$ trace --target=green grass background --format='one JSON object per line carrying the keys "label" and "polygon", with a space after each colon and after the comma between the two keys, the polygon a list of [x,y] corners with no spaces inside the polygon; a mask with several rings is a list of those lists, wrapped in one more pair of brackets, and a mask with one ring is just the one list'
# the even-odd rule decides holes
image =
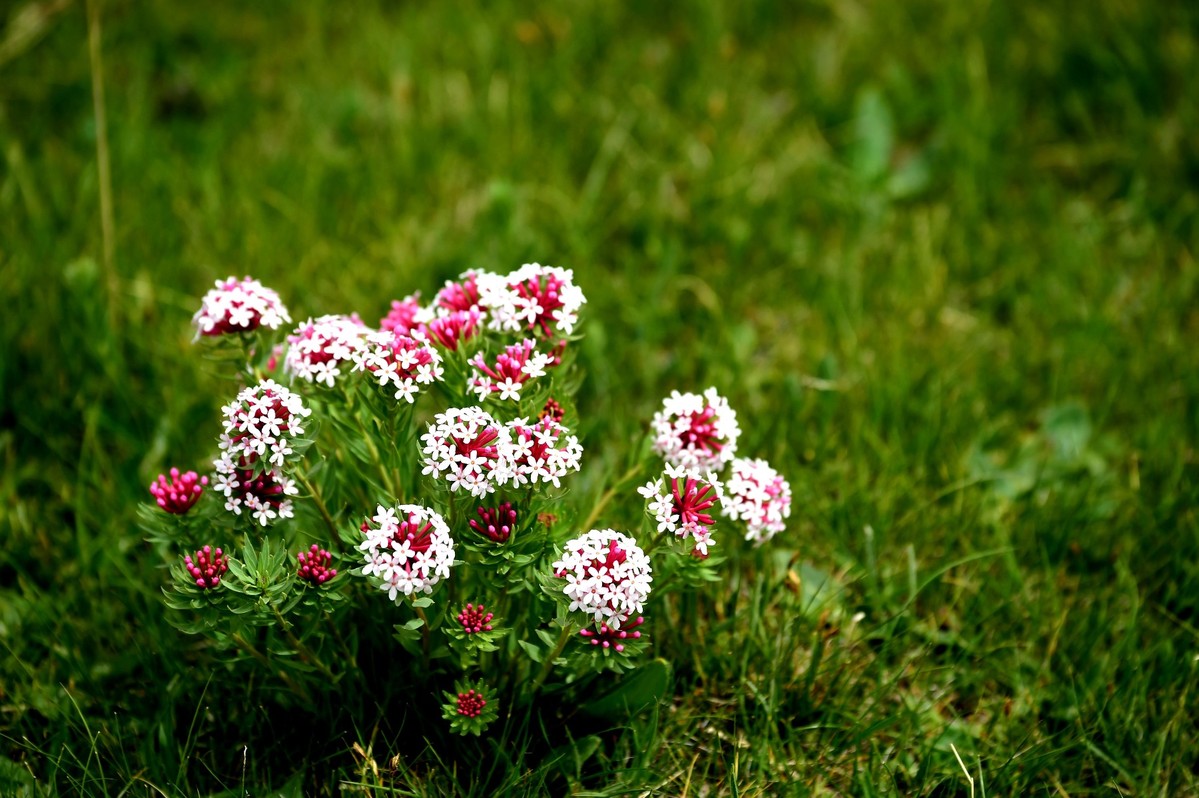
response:
{"label": "green grass background", "polygon": [[[383,794],[620,793],[675,795],[968,795],[972,785],[978,794],[1175,796],[1199,793],[1199,353],[1199,11],[1189,3],[1093,2],[563,2],[534,10],[515,2],[212,3],[95,1],[114,227],[105,258],[88,6],[69,2],[11,3],[0,15],[0,774],[0,795],[332,794],[348,783]],[[582,329],[584,490],[613,470],[666,391],[717,385],[741,413],[744,452],[768,458],[789,477],[796,497],[789,531],[692,607],[674,607],[656,652],[676,662],[672,700],[557,757],[517,751],[503,733],[478,743],[424,743],[401,699],[335,695],[308,716],[282,713],[266,685],[232,678],[200,641],[179,634],[163,620],[161,558],[142,542],[133,514],[151,478],[172,465],[199,467],[212,448],[221,384],[190,344],[189,318],[214,278],[249,273],[280,291],[295,316],[356,310],[371,321],[394,299],[474,268],[505,271],[529,260],[572,267],[589,300]]]}

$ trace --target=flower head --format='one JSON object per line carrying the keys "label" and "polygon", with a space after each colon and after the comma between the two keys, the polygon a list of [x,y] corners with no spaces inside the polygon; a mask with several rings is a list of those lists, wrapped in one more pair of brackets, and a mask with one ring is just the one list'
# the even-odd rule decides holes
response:
{"label": "flower head", "polygon": [[402,300],[392,300],[389,314],[380,321],[380,329],[399,335],[411,336],[415,333],[424,332],[424,323],[418,319],[425,313],[419,301],[420,297],[418,292],[406,297]]}
{"label": "flower head", "polygon": [[228,570],[227,558],[219,547],[214,550],[211,546],[206,545],[192,555],[186,555],[184,559],[186,569],[197,586],[202,589],[211,589],[217,587],[220,583],[222,575]]}
{"label": "flower head", "polygon": [[648,558],[634,539],[611,529],[600,529],[587,532],[565,544],[560,558],[552,564],[554,575],[566,581],[562,591],[570,600],[570,611],[580,611],[589,615],[595,622],[617,630],[634,614],[640,614],[651,589],[652,571]]}
{"label": "flower head", "polygon": [[560,488],[560,479],[573,471],[579,471],[583,449],[577,438],[566,427],[548,418],[543,418],[530,425],[525,419],[516,419],[507,425],[511,432],[510,462],[511,466],[511,477],[514,485],[548,483]]}
{"label": "flower head", "polygon": [[700,557],[708,557],[708,546],[714,543],[711,532],[715,522],[712,514],[721,498],[722,485],[715,476],[710,472],[702,479],[668,465],[664,484],[663,478],[647,483],[637,491],[648,500],[647,509],[656,518],[658,533],[671,533],[681,539],[691,538],[694,542],[693,553]]}
{"label": "flower head", "polygon": [[178,468],[171,468],[169,482],[166,475],[160,474],[156,482],[150,484],[149,489],[159,507],[171,514],[186,514],[198,500],[203,491],[203,487],[209,484],[208,476],[199,477],[195,471],[181,473]]}
{"label": "flower head", "polygon": [[581,290],[574,284],[572,270],[534,264],[525,265],[504,277],[494,275],[478,276],[479,302],[487,308],[491,316],[489,324],[492,329],[507,332],[518,332],[522,330],[551,339],[570,335],[578,319],[578,311],[586,300]]}
{"label": "flower head", "polygon": [[333,578],[337,575],[337,570],[328,567],[333,559],[330,552],[322,549],[316,544],[312,544],[307,551],[302,551],[297,554],[297,577],[315,586],[321,585]]}
{"label": "flower head", "polygon": [[226,497],[225,509],[240,516],[244,510],[264,527],[277,520],[293,517],[293,504],[290,498],[298,493],[295,481],[285,476],[276,469],[258,471],[246,465],[244,459],[234,461],[227,452],[222,454],[213,462],[216,473],[213,489]]}
{"label": "flower head", "polygon": [[549,397],[538,416],[539,420],[548,418],[553,421],[560,423],[564,420],[565,414],[564,408],[553,397]]}
{"label": "flower head", "polygon": [[746,539],[760,545],[785,529],[785,519],[789,517],[791,508],[791,490],[788,482],[763,459],[738,458],[731,463],[731,474],[725,485],[725,497],[723,513],[730,518],[744,522],[747,527]]}
{"label": "flower head", "polygon": [[199,335],[210,336],[248,332],[264,327],[274,330],[291,320],[277,293],[265,287],[258,281],[247,277],[241,280],[230,277],[225,281],[216,280],[215,287],[206,294],[199,309],[192,319]]}
{"label": "flower head", "polygon": [[496,486],[507,483],[511,473],[509,446],[510,432],[485,411],[477,407],[451,408],[435,417],[421,437],[424,467],[422,473],[446,480],[451,490],[468,492],[477,498],[494,492]]}
{"label": "flower head", "polygon": [[350,316],[338,315],[328,315],[305,321],[287,338],[288,346],[285,361],[285,369],[290,373],[308,382],[318,382],[333,388],[336,379],[342,374],[341,365],[352,361],[363,346],[365,337],[370,331],[355,314]]}
{"label": "flower head", "polygon": [[380,386],[395,387],[395,399],[403,399],[412,404],[421,386],[431,384],[443,377],[442,359],[435,349],[422,340],[387,332],[367,334],[365,346],[355,355],[355,371],[368,371],[378,379]]}
{"label": "flower head", "polygon": [[482,353],[477,354],[470,362],[481,375],[471,380],[480,402],[497,392],[501,400],[519,400],[521,389],[527,381],[544,375],[547,368],[558,365],[561,361],[561,345],[549,353],[537,351],[535,339],[526,339],[521,343],[508,346],[505,351],[496,357],[494,364],[487,364]]}
{"label": "flower head", "polygon": [[461,344],[478,335],[481,329],[484,315],[476,306],[466,310],[456,310],[443,315],[439,315],[429,321],[423,328],[423,332],[427,339],[435,346],[455,352]]}
{"label": "flower head", "polygon": [[461,311],[480,310],[480,291],[478,283],[481,278],[485,281],[496,277],[490,273],[471,270],[462,274],[458,281],[446,281],[443,288],[435,295],[433,305],[435,313],[439,315]]}
{"label": "flower head", "polygon": [[469,525],[472,530],[496,543],[506,543],[516,526],[517,518],[517,513],[510,502],[503,502],[496,507],[491,508],[483,507],[478,507],[476,511],[479,516],[479,520],[470,519]]}
{"label": "flower head", "polygon": [[633,628],[641,625],[644,621],[644,616],[639,616],[626,624],[624,629],[611,628],[606,624],[601,624],[598,630],[586,628],[580,630],[579,634],[590,642],[591,646],[599,646],[605,649],[611,648],[618,653],[623,652],[625,648],[625,641],[631,639],[636,640],[641,638],[642,632]]}
{"label": "flower head", "polygon": [[674,391],[664,400],[662,409],[655,415],[651,423],[651,430],[654,437],[653,449],[671,465],[691,470],[704,469],[718,470],[734,456],[740,431],[735,412],[714,387],[706,390],[703,395]]}
{"label": "flower head", "polygon": [[463,632],[468,635],[492,631],[491,623],[495,614],[486,611],[484,604],[475,605],[468,602],[457,616],[457,620],[463,628]]}
{"label": "flower head", "polygon": [[445,519],[433,510],[417,505],[401,505],[387,509],[380,504],[375,515],[367,519],[360,527],[366,539],[358,547],[363,553],[365,565],[362,570],[363,575],[377,577],[391,600],[396,601],[398,595],[410,596],[416,593],[431,593],[434,586],[449,575],[450,568],[454,563],[454,548]]}
{"label": "flower head", "polygon": [[224,431],[221,437],[220,447],[230,462],[238,468],[255,468],[257,464],[268,462],[272,467],[281,467],[284,462],[299,456],[292,446],[304,432],[304,420],[312,411],[304,405],[300,396],[272,380],[268,379],[256,386],[242,390],[234,401],[224,407]]}
{"label": "flower head", "polygon": [[481,680],[468,681],[460,679],[455,685],[455,692],[442,692],[446,700],[442,705],[443,718],[450,721],[451,731],[463,735],[469,734],[478,735],[491,723],[498,718],[498,702],[487,685]]}

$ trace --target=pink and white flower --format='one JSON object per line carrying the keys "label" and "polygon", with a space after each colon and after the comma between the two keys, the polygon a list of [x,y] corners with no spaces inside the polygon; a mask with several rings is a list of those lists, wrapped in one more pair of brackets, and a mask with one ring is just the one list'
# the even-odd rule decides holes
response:
{"label": "pink and white flower", "polygon": [[297,458],[298,454],[292,446],[304,432],[304,421],[312,412],[304,405],[300,396],[274,381],[269,379],[256,386],[242,390],[234,401],[223,407],[224,429],[219,447],[229,462],[239,468],[255,468],[261,460],[276,468],[284,465],[285,461]]}
{"label": "pink and white flower", "polygon": [[398,595],[411,596],[416,593],[431,593],[434,586],[447,577],[454,562],[454,545],[445,519],[433,510],[419,505],[399,505],[391,509],[379,505],[375,515],[364,521],[360,528],[366,538],[358,547],[364,558],[363,576],[376,576],[392,601],[398,602]]}
{"label": "pink and white flower", "polygon": [[577,438],[564,426],[546,416],[531,424],[525,419],[515,419],[506,425],[511,434],[507,455],[508,477],[515,488],[525,484],[550,483],[560,488],[560,479],[580,469],[583,449]]}
{"label": "pink and white flower", "polygon": [[712,386],[701,395],[674,391],[663,402],[663,408],[652,418],[653,450],[663,457],[668,464],[691,471],[708,469],[718,471],[735,455],[740,430],[735,413],[726,400]]}
{"label": "pink and white flower", "polygon": [[790,516],[791,504],[791,490],[788,482],[763,459],[738,458],[732,461],[731,474],[725,485],[723,514],[730,518],[744,522],[747,527],[746,539],[760,545],[785,529],[785,520]]}
{"label": "pink and white flower", "polygon": [[411,404],[422,386],[431,384],[443,378],[442,358],[433,347],[421,340],[384,331],[367,335],[364,345],[355,355],[355,371],[366,371],[379,380],[379,385],[395,388],[394,399],[403,399]]}
{"label": "pink and white flower", "polygon": [[722,498],[722,485],[713,473],[709,472],[702,479],[687,473],[684,469],[667,466],[664,485],[663,477],[647,483],[637,491],[648,500],[647,510],[654,515],[659,533],[670,533],[681,539],[691,538],[694,542],[693,554],[700,557],[708,557],[708,547],[713,544],[712,531],[715,521],[712,514]]}
{"label": "pink and white flower", "polygon": [[523,342],[506,347],[505,351],[496,357],[494,364],[487,364],[482,353],[477,354],[469,363],[482,374],[471,381],[480,402],[492,395],[498,393],[500,400],[519,401],[521,389],[527,381],[543,376],[548,368],[560,364],[561,346],[549,353],[537,351],[535,340],[526,338]]}
{"label": "pink and white flower", "polygon": [[466,310],[458,310],[432,318],[423,328],[423,333],[427,340],[434,345],[455,352],[461,344],[477,336],[482,328],[484,314],[476,306]]}
{"label": "pink and white flower", "polygon": [[504,277],[488,274],[478,274],[477,285],[480,302],[490,314],[489,327],[494,330],[514,333],[525,331],[551,339],[555,339],[571,335],[578,320],[578,311],[586,301],[582,291],[573,283],[573,270],[535,264],[526,264]]}
{"label": "pink and white flower", "polygon": [[491,273],[473,270],[462,273],[458,281],[446,281],[443,287],[435,296],[431,308],[432,315],[448,315],[455,312],[486,309],[481,306],[479,281],[487,282],[497,277]]}
{"label": "pink and white flower", "polygon": [[586,613],[595,623],[617,630],[633,615],[641,613],[651,590],[652,571],[648,557],[633,538],[610,529],[599,529],[589,531],[565,544],[560,558],[551,565],[555,575],[565,581],[562,591],[570,600],[569,610]]}
{"label": "pink and white flower", "polygon": [[423,317],[427,311],[419,304],[420,294],[417,292],[406,297],[402,300],[392,300],[389,314],[380,321],[380,329],[400,335],[412,337],[416,334],[424,331]]}
{"label": "pink and white flower", "polygon": [[510,431],[479,407],[451,408],[436,416],[421,439],[424,458],[422,473],[438,479],[445,479],[451,490],[468,492],[473,496],[480,497],[494,492],[497,485],[504,485],[511,477]]}
{"label": "pink and white flower", "polygon": [[240,516],[244,510],[264,527],[278,520],[294,517],[293,503],[290,497],[299,493],[295,481],[274,469],[259,471],[245,465],[244,460],[235,462],[226,451],[214,461],[215,475],[213,489],[226,497],[225,509]]}
{"label": "pink and white flower", "polygon": [[192,319],[198,335],[213,336],[237,333],[251,332],[261,327],[273,330],[292,321],[277,292],[263,286],[259,281],[246,277],[240,281],[236,277],[215,281],[215,287],[204,296],[200,308]]}
{"label": "pink and white flower", "polygon": [[341,365],[352,362],[364,345],[365,337],[372,331],[355,315],[350,316],[338,315],[327,315],[305,321],[287,338],[288,346],[284,364],[287,372],[308,382],[318,382],[333,387],[338,377],[342,375]]}

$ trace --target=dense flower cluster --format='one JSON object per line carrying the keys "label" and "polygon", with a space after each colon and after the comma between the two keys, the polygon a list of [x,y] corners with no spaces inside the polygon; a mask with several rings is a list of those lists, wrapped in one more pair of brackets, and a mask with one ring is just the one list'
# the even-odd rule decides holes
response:
{"label": "dense flower cluster", "polygon": [[380,579],[391,600],[396,601],[399,594],[410,596],[415,593],[431,593],[434,586],[449,575],[450,568],[454,563],[454,548],[445,519],[433,510],[417,505],[400,505],[393,508],[378,507],[375,515],[365,521],[360,527],[366,538],[358,547],[363,553],[365,564],[362,570],[363,575],[373,575]]}
{"label": "dense flower cluster", "polygon": [[337,575],[337,570],[328,567],[332,560],[332,555],[329,551],[321,549],[317,544],[312,544],[307,551],[302,551],[297,554],[297,577],[315,586],[321,585],[333,578]]}
{"label": "dense flower cluster", "polygon": [[556,487],[560,487],[560,479],[569,473],[580,469],[583,449],[576,436],[570,434],[568,429],[549,418],[543,418],[530,425],[525,419],[517,419],[506,425],[511,433],[511,445],[508,452],[507,475],[515,487],[526,484],[551,483]]}
{"label": "dense flower cluster", "polygon": [[496,543],[506,543],[515,527],[518,517],[510,502],[503,502],[496,507],[491,508],[483,507],[478,507],[476,511],[479,516],[479,520],[471,519],[469,525],[471,529]]}
{"label": "dense flower cluster", "polygon": [[505,351],[496,357],[494,364],[488,364],[481,352],[469,362],[483,375],[473,379],[472,384],[479,400],[483,401],[493,393],[498,393],[501,400],[519,400],[522,386],[529,380],[544,376],[546,368],[558,365],[561,361],[560,348],[551,353],[540,352],[536,348],[536,340],[526,339],[520,343],[508,346]]}
{"label": "dense flower cluster", "polygon": [[160,474],[155,482],[149,486],[149,491],[154,497],[158,506],[167,512],[173,514],[183,514],[188,512],[202,494],[203,486],[207,486],[209,481],[207,476],[199,477],[195,471],[180,473],[179,468],[171,468],[169,482],[166,475]]}
{"label": "dense flower cluster", "polygon": [[423,474],[446,480],[452,490],[464,490],[479,498],[495,491],[495,486],[507,483],[510,470],[508,452],[510,432],[485,411],[477,407],[451,408],[435,417],[421,437],[424,460]]}
{"label": "dense flower cluster", "polygon": [[363,345],[364,338],[370,331],[356,315],[328,315],[305,321],[287,338],[288,344],[284,365],[287,372],[308,382],[318,382],[333,387],[337,378],[342,375],[341,365],[353,361]]}
{"label": "dense flower cluster", "polygon": [[411,336],[415,333],[423,332],[424,326],[419,317],[424,313],[420,303],[420,294],[418,292],[406,297],[402,300],[393,300],[388,315],[380,320],[380,329],[398,335]]}
{"label": "dense flower cluster", "polygon": [[394,398],[412,403],[421,386],[431,384],[443,377],[442,359],[435,349],[422,340],[388,332],[368,333],[363,347],[355,354],[355,370],[368,372],[379,380],[380,386],[395,387]]}
{"label": "dense flower cluster", "polygon": [[594,622],[618,630],[632,615],[641,613],[651,588],[652,574],[649,559],[634,539],[611,529],[590,530],[565,544],[561,557],[551,565],[556,576],[567,581],[562,591],[570,600],[570,611],[581,611],[592,617]]}
{"label": "dense flower cluster", "polygon": [[258,281],[247,277],[241,280],[230,277],[224,281],[216,280],[215,287],[206,294],[199,309],[192,319],[199,335],[210,336],[248,332],[264,327],[273,330],[292,320],[277,293],[265,287]]}
{"label": "dense flower cluster", "polygon": [[446,281],[442,289],[435,295],[430,314],[445,315],[460,311],[481,310],[480,291],[478,283],[480,274],[486,275],[484,280],[495,277],[487,273],[482,273],[472,270],[461,275],[458,281]]}
{"label": "dense flower cluster", "polygon": [[256,386],[242,390],[234,401],[223,407],[224,428],[220,444],[222,459],[226,459],[232,468],[253,468],[262,458],[278,468],[295,453],[291,445],[304,433],[303,421],[312,411],[304,405],[300,396],[272,380],[268,379]]}
{"label": "dense flower cluster", "polygon": [[637,491],[649,501],[647,508],[655,517],[658,533],[671,533],[682,539],[690,538],[694,540],[694,553],[702,558],[708,556],[708,547],[714,543],[711,532],[715,522],[711,513],[721,499],[722,487],[715,475],[710,472],[702,479],[689,474],[683,469],[667,465],[665,485],[662,478],[647,483]]}
{"label": "dense flower cluster", "polygon": [[471,718],[478,717],[483,711],[487,703],[482,693],[479,692],[474,689],[470,689],[457,695],[457,710],[458,714]]}
{"label": "dense flower cluster", "polygon": [[464,633],[469,635],[492,630],[491,622],[494,617],[493,613],[487,611],[483,604],[475,605],[471,603],[467,603],[461,612],[457,615],[457,619],[462,626]]}
{"label": "dense flower cluster", "polygon": [[225,509],[240,516],[244,508],[264,527],[277,519],[291,518],[294,514],[292,500],[288,497],[296,495],[298,491],[295,481],[274,469],[257,472],[253,469],[237,467],[227,455],[223,454],[214,461],[216,472],[213,489],[226,497]]}
{"label": "dense flower cluster", "polygon": [[446,315],[439,315],[428,322],[423,328],[423,332],[428,341],[434,345],[455,352],[461,344],[475,337],[481,331],[484,314],[477,308],[454,311]]}
{"label": "dense flower cluster", "polygon": [[206,545],[192,555],[186,555],[184,559],[185,567],[197,587],[204,589],[211,589],[217,587],[220,583],[222,575],[228,570],[227,558],[219,547],[214,550],[211,546]]}
{"label": "dense flower cluster", "polygon": [[623,652],[625,648],[623,641],[630,639],[640,639],[642,633],[638,630],[630,630],[644,622],[644,617],[640,616],[626,624],[624,629],[611,628],[606,624],[601,624],[598,630],[584,628],[578,633],[594,646],[599,646],[605,649],[612,648],[617,652]]}
{"label": "dense flower cluster", "polygon": [[788,482],[763,459],[738,458],[731,463],[731,473],[725,485],[723,513],[732,519],[743,521],[747,526],[746,539],[759,545],[769,540],[785,528],[785,519],[789,517],[791,506],[791,491]]}
{"label": "dense flower cluster", "polygon": [[703,395],[674,391],[663,401],[663,407],[652,419],[653,449],[671,465],[691,470],[718,470],[734,456],[740,431],[735,412],[714,387],[706,390]]}
{"label": "dense flower cluster", "polygon": [[574,284],[572,270],[534,264],[526,264],[517,270],[505,276],[481,273],[476,276],[480,303],[490,312],[489,327],[494,330],[516,333],[524,330],[553,340],[571,335],[578,318],[578,311],[586,301],[582,291]]}

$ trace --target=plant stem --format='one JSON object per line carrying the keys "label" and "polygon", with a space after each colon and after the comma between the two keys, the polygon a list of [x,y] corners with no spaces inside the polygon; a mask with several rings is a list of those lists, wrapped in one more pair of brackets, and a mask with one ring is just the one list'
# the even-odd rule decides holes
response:
{"label": "plant stem", "polygon": [[429,645],[430,630],[428,618],[422,607],[413,605],[414,610],[423,623],[421,628],[422,636],[422,647],[425,669],[428,670],[429,658]]}
{"label": "plant stem", "polygon": [[308,492],[316,505],[318,510],[328,529],[333,541],[338,540],[338,532],[336,524],[316,488],[307,477],[304,473],[297,473],[297,479],[300,483]]}
{"label": "plant stem", "polygon": [[551,671],[554,663],[561,654],[574,632],[572,625],[568,623],[562,627],[562,631],[560,635],[554,650],[543,662],[541,670],[533,684],[529,694],[531,697],[535,695]]}
{"label": "plant stem", "polygon": [[269,670],[275,672],[290,689],[308,703],[312,704],[312,698],[308,690],[301,684],[295,681],[282,669],[275,669],[270,660],[251,643],[239,634],[233,633],[232,638],[238,646]]}
{"label": "plant stem", "polygon": [[625,483],[636,476],[642,470],[642,463],[637,463],[628,471],[601,496],[584,523],[579,528],[585,531],[590,529],[606,507]]}
{"label": "plant stem", "polygon": [[282,616],[277,607],[272,604],[270,608],[288,640],[303,660],[311,664],[330,680],[336,680],[335,676],[329,667],[322,662],[316,654],[295,636],[288,621]]}

